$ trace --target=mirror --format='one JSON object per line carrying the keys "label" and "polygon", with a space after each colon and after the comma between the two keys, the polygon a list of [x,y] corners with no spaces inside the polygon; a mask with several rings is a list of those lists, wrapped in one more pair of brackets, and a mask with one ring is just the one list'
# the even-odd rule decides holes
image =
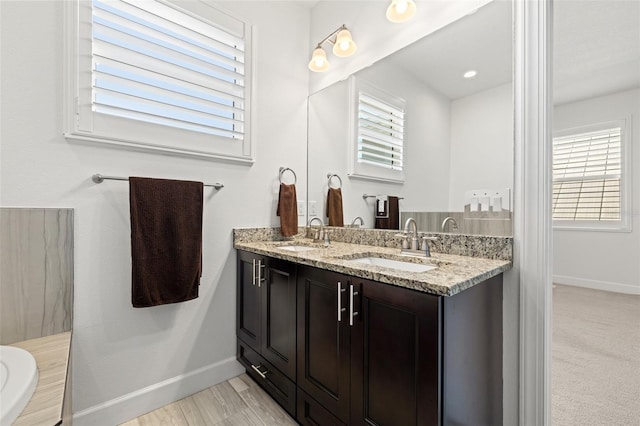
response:
{"label": "mirror", "polygon": [[[341,186],[344,226],[351,226],[356,217],[363,218],[365,228],[374,228],[377,216],[388,216],[385,205],[388,196],[398,197],[399,219],[393,224],[393,207],[386,225],[396,229],[409,216],[416,218],[420,231],[441,232],[443,220],[449,216],[454,217],[458,232],[472,234],[511,235],[511,189],[513,181],[512,15],[510,1],[493,1],[464,17],[339,82],[311,95],[309,99],[308,140],[308,186],[307,219],[318,217],[328,224],[326,209],[328,188]],[[404,181],[385,181],[357,176],[353,163],[358,117],[358,94],[369,87],[389,98],[404,100],[404,148],[401,159]],[[462,74],[471,69],[478,71],[474,78],[464,78]],[[377,227],[384,227],[386,222],[380,219]],[[445,229],[454,231],[449,220]]]}

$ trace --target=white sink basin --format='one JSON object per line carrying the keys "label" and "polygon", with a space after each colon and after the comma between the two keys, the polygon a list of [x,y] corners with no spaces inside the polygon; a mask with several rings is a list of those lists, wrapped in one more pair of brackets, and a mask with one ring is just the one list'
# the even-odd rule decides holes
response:
{"label": "white sink basin", "polygon": [[301,245],[287,245],[283,246],[277,247],[279,249],[294,252],[304,252],[318,249],[316,247],[312,247]]}
{"label": "white sink basin", "polygon": [[437,266],[395,260],[376,257],[369,256],[347,260],[350,262],[382,267],[400,270],[408,272],[425,272],[437,268]]}

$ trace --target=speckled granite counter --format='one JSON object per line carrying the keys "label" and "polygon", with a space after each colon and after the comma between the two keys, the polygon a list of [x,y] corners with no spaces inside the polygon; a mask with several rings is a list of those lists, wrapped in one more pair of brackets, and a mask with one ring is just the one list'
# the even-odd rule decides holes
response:
{"label": "speckled granite counter", "polygon": [[[320,243],[313,243],[311,239],[305,238],[303,227],[299,236],[285,240],[279,238],[277,232],[264,228],[259,229],[234,229],[234,248],[241,250],[346,274],[438,295],[451,296],[510,269],[512,265],[510,259],[493,259],[432,252],[432,257],[428,258],[401,256],[399,248],[334,241],[327,247]],[[408,262],[435,265],[435,269],[419,273],[349,262],[350,258],[371,256]],[[314,250],[299,252],[286,251],[280,248],[289,245],[302,245],[314,247]],[[362,233],[373,231],[378,240],[383,240],[385,244],[393,239],[381,238],[379,230],[358,230]],[[472,236],[458,236],[475,244]],[[509,253],[511,253],[511,238],[506,238]],[[476,251],[475,256],[483,254]],[[439,240],[433,247],[438,247]],[[398,244],[394,242],[387,245]]]}

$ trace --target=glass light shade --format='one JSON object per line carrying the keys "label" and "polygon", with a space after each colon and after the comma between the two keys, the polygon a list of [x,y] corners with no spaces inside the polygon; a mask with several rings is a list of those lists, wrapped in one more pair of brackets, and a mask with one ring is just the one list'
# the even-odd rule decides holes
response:
{"label": "glass light shade", "polygon": [[347,57],[351,55],[356,51],[357,47],[355,43],[352,39],[351,33],[347,29],[343,29],[337,34],[335,43],[333,47],[333,52],[336,56],[341,57]]}
{"label": "glass light shade", "polygon": [[327,59],[326,53],[322,47],[317,47],[314,51],[311,59],[308,66],[311,71],[318,72],[323,72],[329,69],[329,63]]}
{"label": "glass light shade", "polygon": [[389,6],[386,12],[386,16],[388,20],[394,23],[399,23],[404,22],[412,18],[415,14],[416,10],[416,6],[413,0],[392,0],[392,2]]}

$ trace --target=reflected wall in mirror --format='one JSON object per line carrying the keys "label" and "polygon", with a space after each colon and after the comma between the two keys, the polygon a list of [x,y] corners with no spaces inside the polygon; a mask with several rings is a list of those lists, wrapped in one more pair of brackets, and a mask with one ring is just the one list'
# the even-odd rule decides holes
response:
{"label": "reflected wall in mirror", "polygon": [[[442,231],[440,218],[456,214],[457,230],[452,229],[448,223],[445,231],[480,234],[511,235],[510,195],[495,201],[492,192],[509,192],[513,181],[512,15],[510,1],[493,1],[472,14],[464,17],[360,71],[347,80],[336,83],[310,96],[309,101],[308,157],[308,220],[317,215],[327,224],[326,202],[329,185],[328,174],[341,176],[344,222],[347,227],[359,217],[363,219],[365,228],[373,228],[388,196],[400,197],[399,212],[410,212],[422,225],[421,231],[438,232]],[[353,162],[356,157],[351,149],[356,139],[358,82],[364,82],[392,98],[401,98],[405,103],[404,148],[401,158],[405,182],[366,179],[354,176]],[[490,196],[473,199],[468,196],[470,191],[488,192]],[[473,69],[478,72],[474,78],[463,78],[465,72]],[[336,186],[335,177],[330,186]],[[490,221],[497,221],[495,228]]]}

